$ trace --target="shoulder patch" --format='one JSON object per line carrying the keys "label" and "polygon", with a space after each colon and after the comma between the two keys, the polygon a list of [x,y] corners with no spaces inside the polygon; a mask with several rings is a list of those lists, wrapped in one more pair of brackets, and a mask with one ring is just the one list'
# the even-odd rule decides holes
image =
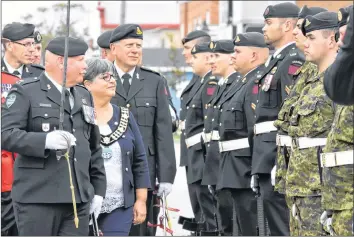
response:
{"label": "shoulder patch", "polygon": [[42,70],[46,70],[45,69],[42,65],[36,64],[31,64],[32,67],[37,68]]}
{"label": "shoulder patch", "polygon": [[141,69],[145,71],[151,72],[158,75],[162,77],[164,77],[162,74],[149,68],[143,67],[145,66],[140,66]]}
{"label": "shoulder patch", "polygon": [[207,95],[211,96],[212,95],[214,94],[215,90],[216,87],[207,87],[207,92],[206,90]]}
{"label": "shoulder patch", "polygon": [[290,65],[289,64],[288,73],[290,75],[296,75],[300,72],[301,68],[301,67],[303,64],[303,62],[295,60],[296,61],[292,61]]}

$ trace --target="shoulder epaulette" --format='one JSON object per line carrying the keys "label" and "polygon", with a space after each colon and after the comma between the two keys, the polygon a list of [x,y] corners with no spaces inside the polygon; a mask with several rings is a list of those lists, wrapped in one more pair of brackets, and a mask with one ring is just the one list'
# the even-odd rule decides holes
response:
{"label": "shoulder epaulette", "polygon": [[291,56],[295,56],[298,55],[298,49],[295,47],[294,47],[289,51],[289,55]]}
{"label": "shoulder epaulette", "polygon": [[162,74],[149,68],[143,67],[145,66],[140,66],[141,69],[145,71],[151,72],[158,75],[162,77],[164,77]]}
{"label": "shoulder epaulette", "polygon": [[38,64],[31,64],[31,66],[42,70],[46,70],[45,69],[42,65]]}
{"label": "shoulder epaulette", "polygon": [[22,79],[17,82],[19,84],[23,86],[24,85],[25,85],[36,82],[40,80],[38,77],[35,77],[31,78],[27,78],[24,80]]}
{"label": "shoulder epaulette", "polygon": [[77,84],[76,87],[82,88],[88,91],[89,91],[85,86],[81,84]]}

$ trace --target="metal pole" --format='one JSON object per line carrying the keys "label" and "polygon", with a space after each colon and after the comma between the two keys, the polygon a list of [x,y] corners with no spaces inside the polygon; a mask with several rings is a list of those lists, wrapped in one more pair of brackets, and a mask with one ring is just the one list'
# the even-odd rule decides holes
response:
{"label": "metal pole", "polygon": [[121,0],[121,5],[120,20],[120,25],[125,24],[125,20],[126,14],[125,16],[126,8],[126,1],[124,0],[122,2]]}

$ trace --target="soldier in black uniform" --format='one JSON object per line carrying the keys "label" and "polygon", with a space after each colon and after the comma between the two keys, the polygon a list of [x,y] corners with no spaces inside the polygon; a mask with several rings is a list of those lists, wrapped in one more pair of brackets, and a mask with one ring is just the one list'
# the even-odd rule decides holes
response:
{"label": "soldier in black uniform", "polygon": [[97,39],[97,44],[101,49],[101,57],[104,59],[106,59],[112,62],[114,61],[115,57],[112,53],[110,47],[110,40],[113,30],[108,30],[110,31],[106,31],[100,35]]}
{"label": "soldier in black uniform", "polygon": [[324,87],[327,94],[333,101],[339,104],[348,105],[354,105],[354,70],[353,72],[354,64],[353,50],[354,40],[354,36],[353,32],[354,28],[353,24],[353,7],[349,7],[349,12],[348,23],[345,36],[344,35],[343,45],[339,51],[335,61],[326,71],[324,78]]}
{"label": "soldier in black uniform", "polygon": [[220,159],[219,171],[217,189],[226,190],[230,190],[234,203],[237,219],[234,220],[234,226],[238,221],[241,234],[247,236],[253,236],[257,235],[256,229],[257,221],[255,196],[249,185],[251,177],[251,161],[252,155],[248,136],[253,132],[254,118],[255,114],[252,105],[252,88],[256,80],[258,80],[264,68],[263,65],[269,55],[269,51],[262,34],[253,32],[238,35],[234,41],[235,47],[234,66],[238,73],[242,74],[242,79],[238,79],[237,81],[220,101],[218,106],[219,114],[219,118],[217,122],[219,126],[220,139],[219,143]]}
{"label": "soldier in black uniform", "polygon": [[[156,178],[159,182],[157,195],[161,196],[163,192],[167,195],[171,192],[176,172],[176,164],[174,146],[171,128],[172,127],[167,96],[166,97],[164,80],[159,74],[147,68],[138,66],[138,64],[141,58],[143,33],[139,25],[133,24],[125,24],[117,27],[112,33],[110,41],[112,54],[115,54],[114,69],[114,73],[117,80],[117,86],[116,93],[111,102],[116,105],[128,107],[132,112],[139,126],[140,131],[142,135],[147,155],[149,167],[150,179],[153,189],[155,188]],[[155,235],[156,228],[147,228],[147,221],[153,224],[157,224],[156,221],[159,211],[153,208],[153,201],[156,197],[153,193],[154,190],[149,190],[147,204],[147,220],[141,225],[132,226],[130,235]]]}
{"label": "soldier in black uniform", "polygon": [[211,193],[199,190],[207,189],[207,186],[201,184],[203,176],[204,160],[204,156],[201,143],[204,125],[204,117],[206,114],[207,105],[213,95],[218,82],[212,74],[211,74],[209,61],[212,51],[209,43],[197,43],[191,51],[192,55],[191,65],[195,74],[197,74],[200,78],[200,83],[194,86],[187,101],[186,100],[187,111],[185,119],[185,141],[187,149],[188,162],[187,181],[189,185],[194,185],[197,195],[197,199],[201,208],[202,214],[201,221],[205,221],[204,226],[204,231],[216,231],[216,223],[214,219],[214,215],[215,211],[213,205]]}
{"label": "soldier in black uniform", "polygon": [[30,77],[39,77],[44,70],[43,66],[36,64],[32,64],[32,55],[34,52],[36,43],[41,42],[41,36],[38,31],[34,32],[35,26],[32,24],[23,24],[18,22],[14,22],[5,26],[2,32],[2,41],[4,48],[5,54],[1,61],[1,70],[7,72],[11,73],[23,79]]}
{"label": "soldier in black uniform", "polygon": [[[82,81],[87,66],[83,59],[88,46],[83,40],[69,38],[68,59],[66,98],[64,104],[64,130],[59,130],[59,110],[61,102],[63,59],[65,44],[65,37],[58,37],[50,41],[46,49],[46,70],[37,78],[31,78],[13,86],[2,109],[2,148],[19,154],[15,161],[12,195],[16,221],[19,231],[19,235],[88,235],[89,216],[90,212],[99,212],[106,189],[106,178],[101,151],[99,130],[95,122],[92,96],[83,86],[75,86]],[[76,229],[74,223],[70,175],[73,181],[73,189],[75,194],[79,225]],[[58,161],[56,150],[65,150],[69,149],[71,172],[69,177],[68,170],[68,164],[63,155]]]}
{"label": "soldier in black uniform", "polygon": [[[235,71],[233,67],[230,63],[231,56],[234,52],[234,45],[232,40],[220,40],[209,43],[212,49],[213,47],[213,53],[211,57],[212,74],[215,76],[222,77],[222,80],[219,80],[219,84],[216,88],[214,95],[208,103],[207,108],[207,112],[204,118],[204,125],[203,144],[205,147],[206,153],[205,164],[203,174],[202,185],[210,185],[214,191],[216,188],[217,180],[219,172],[219,166],[220,154],[218,146],[219,134],[219,122],[218,124],[219,114],[218,104],[225,94],[229,94],[229,89],[240,79],[241,75]],[[221,232],[226,235],[232,235],[233,202],[229,190],[222,189],[217,191],[217,207]]]}
{"label": "soldier in black uniform", "polygon": [[255,178],[259,178],[260,193],[264,201],[264,207],[265,217],[267,218],[271,235],[289,235],[289,214],[284,195],[277,192],[272,185],[271,173],[274,173],[275,179],[275,164],[277,147],[275,142],[277,129],[273,126],[274,121],[277,117],[282,101],[288,96],[289,86],[294,85],[293,76],[302,65],[304,61],[304,55],[296,48],[293,37],[292,32],[297,22],[299,8],[293,3],[286,2],[268,6],[263,15],[265,19],[265,24],[263,30],[266,43],[273,46],[276,50],[274,54],[269,58],[265,64],[266,68],[257,84],[259,85],[258,96],[256,103],[256,116],[254,130],[254,141],[252,159],[252,172],[251,187],[255,189],[254,182]]}
{"label": "soldier in black uniform", "polygon": [[[188,172],[188,163],[187,148],[185,142],[185,121],[187,110],[186,102],[190,96],[194,96],[195,92],[194,87],[199,87],[200,79],[198,75],[194,74],[188,85],[185,87],[180,96],[181,103],[180,104],[180,119],[179,126],[181,131],[180,142],[180,167],[186,166],[186,176]],[[205,43],[210,42],[211,38],[208,34],[202,31],[197,30],[189,33],[182,39],[183,49],[182,53],[185,58],[187,64],[190,65],[192,58],[191,51],[195,44],[200,43]],[[191,205],[194,215],[194,219],[182,217],[181,216],[179,221],[182,225],[184,220],[199,222],[202,214],[197,197],[197,190],[194,184],[188,184],[188,188]],[[207,195],[209,191],[206,186],[199,190]],[[190,94],[193,89],[194,94]]]}

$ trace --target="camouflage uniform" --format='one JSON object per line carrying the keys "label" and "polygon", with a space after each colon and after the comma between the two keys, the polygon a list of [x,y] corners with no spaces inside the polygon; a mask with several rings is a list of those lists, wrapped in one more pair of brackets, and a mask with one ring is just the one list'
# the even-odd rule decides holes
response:
{"label": "camouflage uniform", "polygon": [[[353,189],[353,182],[354,178],[353,165],[346,165],[331,167],[323,167],[323,183],[324,185],[322,195],[322,203],[324,210],[333,210],[332,223],[333,228],[337,235],[346,236],[353,235],[353,201],[354,190]],[[354,132],[353,124],[354,122],[354,106],[337,106],[336,113],[333,125],[327,139],[327,143],[324,149],[324,152],[337,152],[353,150],[354,140],[353,136]]]}
{"label": "camouflage uniform", "polygon": [[[293,200],[293,205],[291,209],[291,214],[296,219],[295,226],[291,229],[296,230],[290,235],[317,236],[324,234],[319,223],[320,217],[323,211],[321,207],[321,171],[319,164],[319,156],[322,151],[320,145],[309,147],[300,147],[302,142],[297,139],[303,137],[311,139],[316,138],[326,138],[330,130],[334,115],[334,107],[332,101],[326,96],[323,86],[323,74],[305,79],[305,85],[301,93],[297,102],[293,106],[293,113],[289,121],[288,134],[293,138],[292,149],[285,181],[286,189],[286,195]],[[310,144],[307,140],[304,145]],[[325,141],[322,141],[323,146]]]}
{"label": "camouflage uniform", "polygon": [[[305,84],[305,80],[309,77],[317,74],[317,66],[314,64],[306,61],[300,69],[294,74],[294,78],[297,78],[295,85],[290,88],[286,88],[287,92],[290,92],[288,97],[285,100],[278,115],[278,119],[275,121],[274,125],[278,130],[279,135],[288,135],[289,120],[291,116],[292,104],[294,104],[298,99],[302,90],[303,90]],[[285,194],[285,177],[291,151],[291,147],[282,146],[278,146],[277,149],[276,174],[275,186],[274,189],[280,193]]]}

